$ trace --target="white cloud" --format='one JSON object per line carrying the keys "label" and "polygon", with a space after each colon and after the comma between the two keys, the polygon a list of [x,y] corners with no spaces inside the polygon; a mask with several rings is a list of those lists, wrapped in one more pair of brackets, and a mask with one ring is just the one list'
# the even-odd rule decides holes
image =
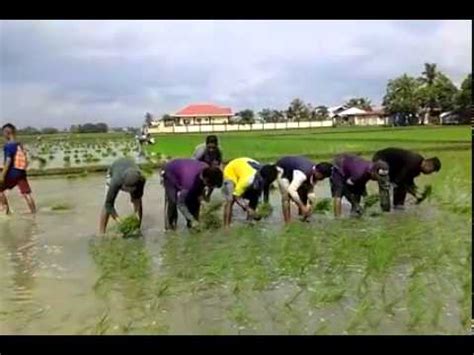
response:
{"label": "white cloud", "polygon": [[424,62],[434,62],[458,84],[471,69],[472,51],[471,21],[242,21],[0,21],[0,118],[13,120],[21,126],[51,124],[65,126],[82,121],[101,119],[113,125],[138,124],[146,110],[159,114],[176,110],[191,102],[202,101],[230,105],[235,109],[273,107],[284,108],[294,96],[317,104],[336,105],[351,95],[367,96],[375,102],[381,102],[387,80],[405,72],[415,75],[421,72]]}

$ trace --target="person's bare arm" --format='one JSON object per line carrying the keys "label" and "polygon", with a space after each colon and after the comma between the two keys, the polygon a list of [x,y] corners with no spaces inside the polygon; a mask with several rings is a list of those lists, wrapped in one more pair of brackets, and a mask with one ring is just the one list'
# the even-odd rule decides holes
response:
{"label": "person's bare arm", "polygon": [[142,221],[143,213],[142,199],[140,198],[138,199],[134,199],[133,198],[132,203],[134,207],[134,212],[136,213],[139,220],[139,225],[141,226]]}
{"label": "person's bare arm", "polygon": [[235,199],[231,199],[233,200],[226,201],[224,208],[224,227],[227,228],[229,227],[231,222],[232,216],[232,210]]}
{"label": "person's bare arm", "polygon": [[6,181],[5,180],[6,176],[9,169],[11,165],[12,161],[11,157],[7,157],[0,176],[0,182]]}
{"label": "person's bare arm", "polygon": [[339,217],[341,216],[342,208],[342,198],[340,197],[336,197],[333,199],[333,203],[334,215],[335,217]]}

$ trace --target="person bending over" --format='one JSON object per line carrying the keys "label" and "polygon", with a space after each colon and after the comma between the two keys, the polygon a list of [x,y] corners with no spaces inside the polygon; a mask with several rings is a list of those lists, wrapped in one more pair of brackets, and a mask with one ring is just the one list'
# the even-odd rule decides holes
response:
{"label": "person bending over", "polygon": [[131,198],[131,202],[133,206],[141,225],[143,212],[142,199],[146,179],[141,172],[139,168],[134,161],[128,158],[118,158],[111,166],[108,171],[106,181],[106,189],[107,189],[104,207],[103,207],[100,220],[100,233],[105,234],[110,215],[115,221],[120,222],[119,217],[115,208],[115,201],[118,195],[119,191],[124,191],[129,193]]}
{"label": "person bending over", "polygon": [[366,160],[359,156],[351,154],[342,154],[335,157],[332,172],[330,179],[331,191],[334,203],[334,215],[339,218],[342,209],[341,204],[342,197],[344,197],[351,203],[351,213],[354,215],[361,215],[363,211],[360,204],[361,198],[367,194],[366,189],[366,185],[370,180],[377,181],[379,186],[380,200],[382,211],[390,211],[389,190],[388,165],[381,161],[373,162]]}
{"label": "person bending over", "polygon": [[278,177],[278,183],[282,199],[282,210],[285,223],[290,222],[291,216],[290,199],[298,206],[299,214],[306,218],[310,216],[312,211],[308,201],[308,195],[313,189],[316,183],[326,178],[330,177],[332,170],[332,164],[325,162],[317,164],[302,156],[286,156],[275,162],[279,172]]}
{"label": "person bending over", "polygon": [[11,190],[17,185],[32,214],[36,213],[36,207],[27,177],[27,166],[28,164],[26,152],[22,144],[16,141],[16,128],[12,123],[8,123],[2,126],[2,132],[6,142],[3,148],[4,152],[4,163],[3,168],[0,174],[0,204],[5,210],[6,214],[10,214],[10,207],[5,192],[7,190]]}
{"label": "person bending over", "polygon": [[414,180],[418,176],[422,173],[429,174],[440,171],[441,167],[441,163],[439,159],[435,157],[425,159],[422,155],[412,151],[399,148],[390,147],[376,152],[373,157],[372,161],[383,161],[389,165],[389,177],[393,187],[393,203],[395,209],[403,209],[406,196],[408,193],[415,197],[418,203],[422,201],[422,196],[419,196]]}
{"label": "person bending over", "polygon": [[191,159],[176,159],[167,163],[163,170],[163,182],[165,190],[165,230],[175,230],[177,226],[178,214],[178,209],[186,220],[188,228],[198,228],[199,224],[199,213],[205,187],[212,188],[216,187],[221,188],[223,181],[223,174],[219,167],[213,166],[209,166],[202,162]]}
{"label": "person bending over", "polygon": [[[232,160],[226,166],[224,170],[224,182],[223,191],[226,201],[224,211],[224,226],[227,227],[231,224],[233,204],[236,203],[247,212],[247,219],[258,219],[256,211],[260,196],[264,194],[264,202],[268,202],[269,198],[269,192],[270,186],[277,177],[278,172],[276,165],[271,164],[263,165],[253,159],[244,157]],[[247,206],[243,200],[248,200]]]}

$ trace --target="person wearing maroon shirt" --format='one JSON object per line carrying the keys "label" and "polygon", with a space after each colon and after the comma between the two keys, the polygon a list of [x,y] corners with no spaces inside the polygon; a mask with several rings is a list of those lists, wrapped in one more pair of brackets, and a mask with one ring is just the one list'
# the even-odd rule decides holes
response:
{"label": "person wearing maroon shirt", "polygon": [[308,195],[313,189],[317,181],[321,181],[330,176],[332,171],[332,164],[325,162],[317,164],[302,156],[285,156],[277,161],[276,165],[279,172],[278,177],[278,183],[282,199],[282,210],[285,223],[290,222],[291,218],[290,200],[297,204],[299,210],[299,214],[306,218],[312,213],[311,207],[308,203]]}
{"label": "person wearing maroon shirt", "polygon": [[351,204],[351,213],[354,215],[361,215],[363,211],[360,205],[361,198],[367,194],[366,189],[366,185],[368,181],[373,180],[378,182],[382,210],[386,211],[390,211],[389,188],[389,180],[388,176],[389,172],[387,163],[380,161],[373,162],[366,160],[359,156],[351,154],[342,154],[335,157],[333,164],[333,168],[330,180],[331,190],[334,201],[334,213],[337,218],[341,215],[341,201],[344,196]]}
{"label": "person wearing maroon shirt", "polygon": [[424,199],[418,195],[417,188],[415,184],[414,179],[422,173],[427,174],[440,171],[441,167],[441,163],[439,159],[435,157],[425,159],[422,155],[412,151],[399,148],[390,147],[376,152],[373,157],[372,161],[383,161],[387,163],[389,167],[389,178],[394,188],[393,193],[393,203],[395,209],[403,209],[405,200],[407,193],[412,194],[417,200],[418,204]]}
{"label": "person wearing maroon shirt", "polygon": [[176,229],[179,210],[186,220],[188,228],[199,228],[198,221],[201,201],[203,198],[205,187],[212,188],[221,187],[223,182],[223,174],[219,167],[214,166],[210,167],[206,163],[192,159],[174,159],[166,164],[162,174],[165,191],[165,229],[170,230]]}

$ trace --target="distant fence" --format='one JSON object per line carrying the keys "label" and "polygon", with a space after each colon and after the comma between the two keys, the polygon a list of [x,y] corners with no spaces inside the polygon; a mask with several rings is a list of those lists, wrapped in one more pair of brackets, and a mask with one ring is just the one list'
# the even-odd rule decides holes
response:
{"label": "distant fence", "polygon": [[311,121],[289,122],[267,123],[239,124],[211,124],[189,125],[180,125],[151,127],[149,130],[150,133],[188,133],[211,132],[249,131],[266,130],[275,130],[296,129],[326,127],[333,127],[333,120],[325,120],[323,121]]}

